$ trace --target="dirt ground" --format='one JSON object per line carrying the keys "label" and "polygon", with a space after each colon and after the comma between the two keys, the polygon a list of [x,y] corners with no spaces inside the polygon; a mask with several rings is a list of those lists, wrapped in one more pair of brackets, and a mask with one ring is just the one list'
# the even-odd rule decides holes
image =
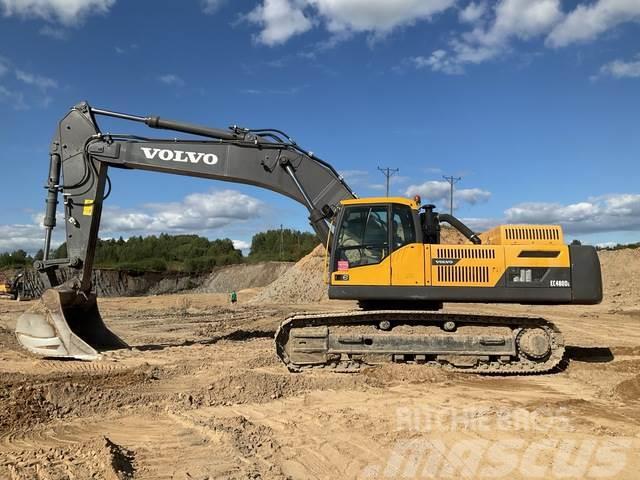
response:
{"label": "dirt ground", "polygon": [[348,308],[352,305],[338,302],[292,306],[245,303],[257,292],[242,291],[239,305],[231,309],[222,294],[201,294],[103,299],[99,304],[105,321],[134,348],[109,352],[98,362],[38,360],[21,351],[12,334],[16,317],[31,304],[0,300],[0,479],[232,479],[474,478],[637,478],[640,465],[640,310],[631,306],[561,307],[466,306],[455,311],[535,314],[552,320],[564,331],[568,347],[568,364],[556,373],[540,376],[508,377],[456,374],[417,365],[389,365],[351,374],[318,371],[291,375],[275,356],[272,338],[279,320],[293,311]]}

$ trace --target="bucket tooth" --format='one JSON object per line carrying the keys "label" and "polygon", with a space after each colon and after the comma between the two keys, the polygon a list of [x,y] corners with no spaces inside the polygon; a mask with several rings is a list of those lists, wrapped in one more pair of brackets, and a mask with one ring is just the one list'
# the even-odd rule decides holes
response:
{"label": "bucket tooth", "polygon": [[97,360],[101,351],[127,347],[127,344],[106,327],[102,319],[97,304],[95,294],[90,294],[86,297],[72,290],[49,289],[44,292],[39,303],[19,317],[16,324],[16,335],[20,344],[29,351],[39,356],[69,358],[84,360]]}

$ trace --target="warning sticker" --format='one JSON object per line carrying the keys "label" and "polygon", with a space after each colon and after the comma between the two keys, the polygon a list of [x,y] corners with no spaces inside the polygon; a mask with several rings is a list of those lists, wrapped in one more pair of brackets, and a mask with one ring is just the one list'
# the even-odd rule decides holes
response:
{"label": "warning sticker", "polygon": [[340,271],[344,271],[349,269],[349,262],[345,260],[342,260],[338,261],[338,270]]}
{"label": "warning sticker", "polygon": [[83,211],[83,215],[87,216],[91,216],[93,213],[93,204],[94,204],[93,200],[89,199],[85,199],[84,202]]}

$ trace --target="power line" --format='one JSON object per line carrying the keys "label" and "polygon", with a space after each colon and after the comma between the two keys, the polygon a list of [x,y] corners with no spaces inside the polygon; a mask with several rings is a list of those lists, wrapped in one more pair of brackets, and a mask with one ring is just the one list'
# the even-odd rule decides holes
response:
{"label": "power line", "polygon": [[443,177],[450,185],[450,214],[453,215],[453,204],[454,188],[454,184],[461,180],[462,179],[461,177],[447,176],[443,176]]}
{"label": "power line", "polygon": [[386,196],[389,197],[390,178],[399,172],[399,168],[393,169],[392,169],[388,167],[385,168],[377,167],[379,171],[380,171],[385,175],[386,183]]}

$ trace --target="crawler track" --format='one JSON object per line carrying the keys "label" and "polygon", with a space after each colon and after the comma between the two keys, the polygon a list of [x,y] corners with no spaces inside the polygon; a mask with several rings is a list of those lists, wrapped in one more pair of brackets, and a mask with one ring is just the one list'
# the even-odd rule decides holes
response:
{"label": "crawler track", "polygon": [[[382,310],[315,313],[311,314],[299,313],[291,315],[280,325],[275,338],[278,356],[292,372],[316,368],[327,368],[343,372],[357,371],[363,366],[388,362],[418,363],[462,372],[488,374],[539,374],[551,371],[562,361],[564,354],[564,338],[555,325],[541,318],[447,314],[405,310]],[[384,331],[380,326],[388,327]]]}

